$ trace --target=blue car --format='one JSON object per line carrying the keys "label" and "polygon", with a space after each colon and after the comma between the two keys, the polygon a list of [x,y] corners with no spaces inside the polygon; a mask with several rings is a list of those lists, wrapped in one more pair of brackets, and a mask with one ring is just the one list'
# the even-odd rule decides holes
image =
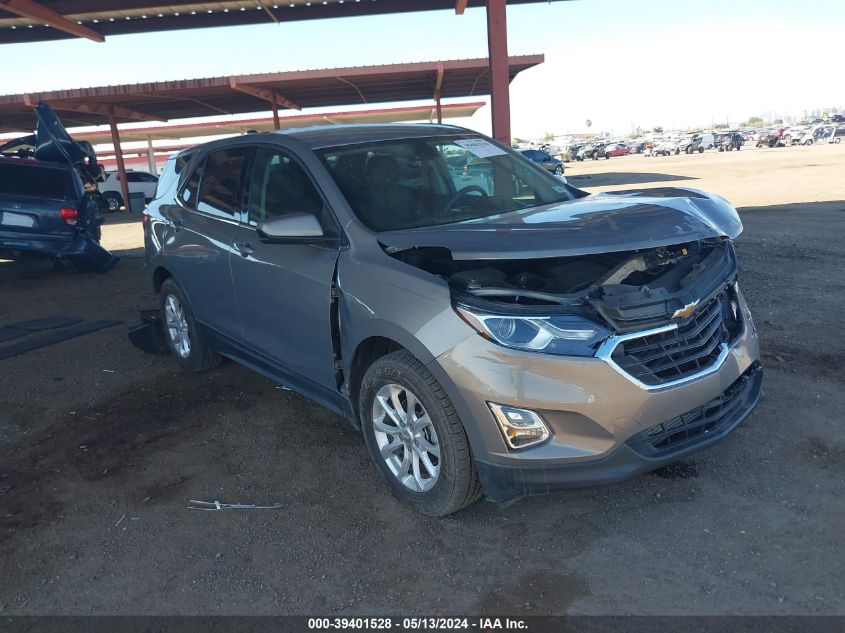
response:
{"label": "blue car", "polygon": [[100,246],[102,212],[107,207],[96,187],[94,176],[100,171],[90,145],[77,142],[70,138],[52,111],[44,104],[37,108],[38,128],[35,134],[17,139],[0,146],[0,259],[42,258],[68,261],[83,269],[106,273],[119,259]]}

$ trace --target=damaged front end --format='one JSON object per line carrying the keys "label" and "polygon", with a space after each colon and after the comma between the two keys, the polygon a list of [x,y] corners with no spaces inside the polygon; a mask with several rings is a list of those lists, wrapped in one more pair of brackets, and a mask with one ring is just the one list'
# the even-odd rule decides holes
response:
{"label": "damaged front end", "polygon": [[733,245],[728,238],[712,238],[647,249],[554,258],[469,261],[452,259],[448,250],[440,248],[412,249],[393,253],[393,257],[443,277],[448,283],[456,310],[478,333],[506,347],[569,356],[598,356],[646,389],[664,388],[719,367],[731,343],[741,335],[743,318],[736,282],[738,267]]}

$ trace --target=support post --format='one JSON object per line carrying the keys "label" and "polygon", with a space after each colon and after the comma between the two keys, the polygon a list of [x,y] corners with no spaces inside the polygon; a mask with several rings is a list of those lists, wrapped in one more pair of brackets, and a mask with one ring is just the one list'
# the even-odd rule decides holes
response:
{"label": "support post", "polygon": [[272,104],[272,109],[274,129],[279,131],[280,125],[278,108],[278,104],[274,98]]}
{"label": "support post", "polygon": [[150,173],[157,176],[157,167],[155,158],[154,149],[152,142],[151,137],[148,137],[147,144],[147,151],[148,165]]}
{"label": "support post", "polygon": [[126,211],[130,210],[129,201],[129,193],[125,167],[122,150],[120,142],[119,134],[113,111],[110,106],[109,110],[108,119],[111,131],[112,142],[114,147],[120,185]]}
{"label": "support post", "polygon": [[442,124],[441,90],[443,79],[445,72],[443,62],[438,62],[435,87],[435,93],[434,95],[436,103],[437,121],[438,124]]}
{"label": "support post", "polygon": [[509,146],[511,142],[509,96],[509,64],[507,46],[506,0],[487,0],[487,19],[489,63],[491,94],[492,128],[493,137]]}

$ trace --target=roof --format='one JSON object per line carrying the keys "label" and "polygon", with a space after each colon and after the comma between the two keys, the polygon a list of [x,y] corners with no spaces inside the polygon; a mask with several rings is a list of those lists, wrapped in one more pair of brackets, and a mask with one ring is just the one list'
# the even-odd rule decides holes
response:
{"label": "roof", "polygon": [[[273,117],[262,117],[221,121],[217,120],[183,124],[121,128],[120,139],[125,153],[129,152],[125,145],[131,142],[145,142],[149,140],[178,139],[229,134],[243,134],[249,131],[273,131],[275,127]],[[383,108],[374,108],[350,111],[311,113],[279,117],[280,129],[312,126],[319,123],[341,124],[346,123],[376,123],[433,120],[437,118],[436,107],[431,105]],[[487,104],[483,101],[442,104],[441,113],[443,119],[470,117],[480,108]],[[94,131],[68,131],[74,139],[87,141],[93,144],[112,144],[110,129]],[[17,134],[0,134],[0,141],[21,135]]]}
{"label": "roof", "polygon": [[396,123],[394,124],[355,124],[335,126],[327,125],[319,125],[297,130],[285,130],[278,132],[294,138],[313,149],[333,146],[384,141],[397,139],[424,138],[435,136],[470,134],[477,135],[477,133],[462,127],[449,125],[417,123]]}
{"label": "roof", "polygon": [[[443,9],[451,9],[461,13],[465,7],[485,7],[485,0],[315,0],[223,0],[200,2],[196,0],[172,0],[166,3],[161,0],[8,0],[0,4],[0,44],[41,41],[79,37],[100,41],[112,35],[170,30],[267,23],[277,23],[326,18],[349,17]],[[550,0],[506,0],[510,5],[545,2]]]}
{"label": "roof", "polygon": [[[471,59],[438,61],[228,76],[63,90],[0,96],[0,131],[32,130],[36,121],[31,107],[45,101],[58,113],[66,126],[106,124],[111,111],[117,122],[142,121],[166,121],[170,119],[240,114],[270,110],[272,101],[292,109],[433,99],[437,92],[441,98],[461,98],[490,94],[488,59]],[[511,80],[519,73],[544,61],[544,55],[525,55],[509,57],[509,76]]]}

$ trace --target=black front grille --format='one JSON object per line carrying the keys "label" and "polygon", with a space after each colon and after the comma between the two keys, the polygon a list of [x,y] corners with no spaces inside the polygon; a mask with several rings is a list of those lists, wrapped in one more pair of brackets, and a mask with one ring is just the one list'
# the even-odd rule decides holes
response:
{"label": "black front grille", "polygon": [[617,345],[612,355],[614,362],[631,375],[649,386],[657,386],[699,373],[715,363],[722,349],[722,344],[732,341],[739,312],[735,302],[726,291],[711,300],[689,317],[677,323],[677,329],[626,340]]}
{"label": "black front grille", "polygon": [[645,457],[657,458],[693,445],[722,433],[730,431],[751,409],[758,399],[762,386],[762,368],[759,363],[755,363],[721,395],[705,404],[670,420],[652,427],[630,438],[626,444]]}

